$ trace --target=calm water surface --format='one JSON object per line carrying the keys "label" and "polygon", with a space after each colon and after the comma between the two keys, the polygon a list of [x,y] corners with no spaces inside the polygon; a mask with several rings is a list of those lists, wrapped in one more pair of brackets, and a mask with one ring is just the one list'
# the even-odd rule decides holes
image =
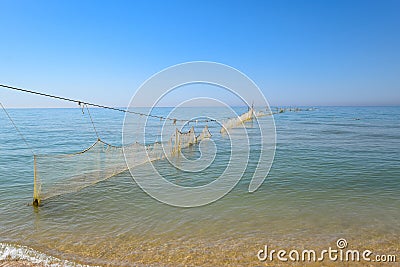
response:
{"label": "calm water surface", "polygon": [[[0,118],[0,243],[27,246],[47,255],[82,263],[98,265],[130,265],[134,264],[175,266],[180,264],[199,265],[257,265],[256,252],[266,244],[284,248],[315,248],[333,246],[338,238],[346,238],[351,248],[369,248],[378,252],[399,253],[400,246],[400,107],[320,107],[313,111],[291,112],[275,115],[277,134],[277,146],[275,158],[270,174],[258,191],[251,194],[247,192],[251,171],[257,160],[257,152],[250,159],[250,166],[239,184],[226,196],[217,202],[198,208],[179,208],[160,203],[147,195],[132,181],[129,171],[77,192],[50,199],[37,209],[26,204],[32,200],[33,182],[33,156],[2,112]],[[89,147],[96,139],[88,117],[78,109],[9,109],[10,113],[36,154],[77,152]],[[164,161],[157,162],[156,167],[178,184],[200,184],[222,173],[227,160],[223,153],[216,157],[213,167],[196,176],[184,175]],[[123,114],[94,109],[92,113],[98,131],[104,140],[113,144],[120,144]],[[209,123],[210,131],[223,152],[225,141],[219,134],[219,126]],[[193,108],[190,112],[219,116],[218,109]],[[257,133],[255,126],[250,123],[248,129],[250,135]],[[136,171],[138,175],[145,175],[139,166]],[[166,114],[169,110],[159,109],[159,114]]]}

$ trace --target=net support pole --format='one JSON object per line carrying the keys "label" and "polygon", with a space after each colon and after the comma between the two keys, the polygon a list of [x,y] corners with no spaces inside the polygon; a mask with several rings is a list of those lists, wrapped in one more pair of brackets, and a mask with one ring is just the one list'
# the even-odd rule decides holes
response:
{"label": "net support pole", "polygon": [[36,155],[34,155],[34,185],[33,200],[32,205],[37,207],[38,206],[40,205],[40,200],[38,190],[38,185],[36,169]]}

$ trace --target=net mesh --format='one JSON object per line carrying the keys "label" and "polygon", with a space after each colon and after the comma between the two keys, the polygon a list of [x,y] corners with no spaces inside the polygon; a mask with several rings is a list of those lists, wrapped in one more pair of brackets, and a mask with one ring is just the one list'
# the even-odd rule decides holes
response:
{"label": "net mesh", "polygon": [[223,134],[227,132],[230,129],[235,128],[241,126],[244,122],[252,120],[253,118],[256,114],[253,107],[251,107],[248,111],[237,117],[226,120],[228,121],[223,122],[220,132]]}
{"label": "net mesh", "polygon": [[174,134],[170,138],[168,143],[163,146],[159,141],[150,145],[143,145],[137,142],[126,146],[114,146],[106,143],[99,139],[91,146],[83,151],[73,154],[39,155],[34,155],[34,205],[40,205],[41,201],[56,196],[77,191],[94,184],[112,177],[134,167],[148,162],[162,159],[166,157],[165,153],[170,153],[171,156],[176,156],[180,154],[181,149],[188,147],[197,143],[206,138],[212,137],[206,125],[202,132],[197,137],[193,126],[188,132],[182,132],[176,129]]}
{"label": "net mesh", "polygon": [[208,138],[212,138],[210,137],[212,136],[209,130],[207,124],[199,135],[198,137],[197,135],[197,142],[199,142],[204,139]]}

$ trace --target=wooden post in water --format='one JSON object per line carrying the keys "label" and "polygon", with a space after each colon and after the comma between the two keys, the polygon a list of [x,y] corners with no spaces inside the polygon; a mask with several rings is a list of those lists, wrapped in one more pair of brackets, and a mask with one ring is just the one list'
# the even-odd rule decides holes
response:
{"label": "wooden post in water", "polygon": [[34,185],[33,200],[32,204],[33,206],[38,207],[40,204],[40,200],[38,192],[37,178],[36,169],[36,155],[34,155]]}

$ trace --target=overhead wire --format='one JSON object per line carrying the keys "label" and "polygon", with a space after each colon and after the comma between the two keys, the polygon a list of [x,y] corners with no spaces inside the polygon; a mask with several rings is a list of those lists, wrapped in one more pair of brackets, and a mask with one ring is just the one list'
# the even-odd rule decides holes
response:
{"label": "overhead wire", "polygon": [[1,84],[0,83],[0,87],[22,92],[38,95],[55,99],[71,102],[78,104],[80,106],[84,105],[89,106],[107,109],[121,112],[133,114],[137,115],[160,119],[161,120],[168,120],[173,121],[174,125],[177,121],[184,122],[212,122],[216,121],[215,119],[195,120],[189,119],[189,120],[173,118],[160,116],[158,115],[147,114],[130,110],[128,109],[124,109],[98,104],[88,102],[59,96],[54,95],[40,92],[26,89],[7,85]]}

